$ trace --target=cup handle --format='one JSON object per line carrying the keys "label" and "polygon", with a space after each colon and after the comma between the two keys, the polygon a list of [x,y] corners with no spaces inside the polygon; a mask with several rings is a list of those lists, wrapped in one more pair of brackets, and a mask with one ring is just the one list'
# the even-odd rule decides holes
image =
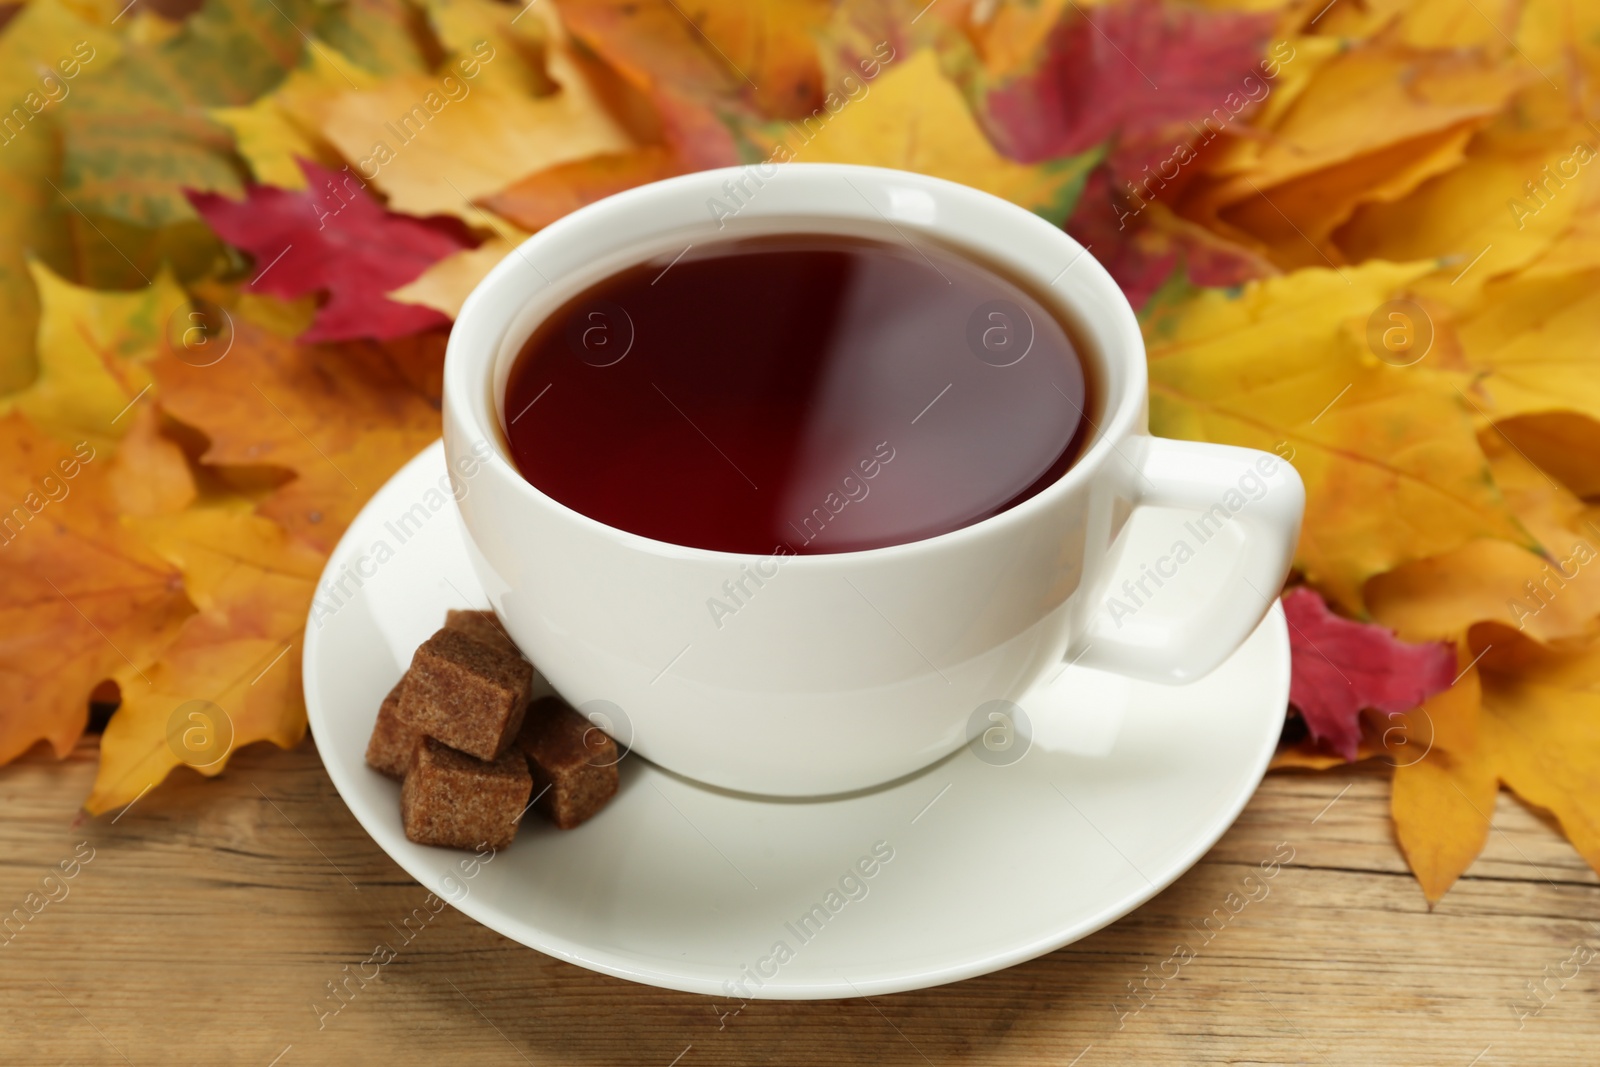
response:
{"label": "cup handle", "polygon": [[1152,619],[1144,613],[1122,612],[1138,596],[1111,588],[1112,568],[1097,580],[1089,623],[1067,651],[1068,662],[1155,682],[1178,685],[1198,679],[1222,664],[1253,633],[1272,606],[1291,565],[1304,510],[1305,488],[1293,466],[1276,455],[1243,447],[1140,436],[1119,450],[1137,472],[1131,490],[1134,508],[1156,506],[1196,511],[1204,530],[1234,526],[1242,535],[1233,546],[1229,578],[1213,596]]}

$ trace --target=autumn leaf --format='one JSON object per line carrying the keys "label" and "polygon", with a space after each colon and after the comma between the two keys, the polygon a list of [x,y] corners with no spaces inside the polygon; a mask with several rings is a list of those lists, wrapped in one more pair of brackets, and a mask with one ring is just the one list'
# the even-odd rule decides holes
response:
{"label": "autumn leaf", "polygon": [[583,206],[629,188],[675,175],[681,171],[670,153],[658,146],[647,146],[626,152],[595,155],[534,173],[481,200],[482,205],[530,233]]}
{"label": "autumn leaf", "polygon": [[303,339],[307,343],[361,337],[392,338],[417,332],[445,322],[438,312],[389,300],[384,293],[417,277],[428,265],[470,244],[464,232],[454,221],[415,219],[386,210],[358,182],[304,160],[301,165],[312,188],[304,192],[252,185],[241,202],[202,192],[190,195],[195,207],[220,236],[255,256],[258,272],[249,284],[251,290],[292,298],[320,291],[329,295]]}
{"label": "autumn leaf", "polygon": [[1528,0],[1520,6],[1519,16],[1508,33],[1519,57],[1561,86],[1567,86],[1566,95],[1578,94],[1584,114],[1595,114],[1600,80],[1600,8],[1580,0]]}
{"label": "autumn leaf", "polygon": [[188,297],[169,275],[161,274],[146,288],[129,292],[108,292],[68,284],[37,263],[30,265],[43,308],[38,337],[39,374],[29,388],[0,401],[0,411],[10,406],[28,415],[34,424],[62,441],[86,440],[100,447],[111,445],[131,424],[124,417],[133,402],[151,382],[147,364],[165,349],[169,321],[189,305]]}
{"label": "autumn leaf", "polygon": [[[442,404],[444,359],[450,332],[446,329],[438,329],[387,342],[370,350],[375,355],[380,356],[401,380],[436,413]],[[421,421],[417,424],[425,432],[430,421],[437,434],[437,413],[432,421],[421,415],[421,409],[413,409]]]}
{"label": "autumn leaf", "polygon": [[1480,373],[1471,391],[1482,417],[1498,419],[1566,410],[1600,420],[1600,354],[1594,342],[1600,327],[1600,269],[1562,276],[1530,277],[1524,274],[1487,285],[1472,311],[1464,316],[1457,332],[1466,362]]}
{"label": "autumn leaf", "polygon": [[991,3],[980,0],[952,0],[927,10],[931,17],[945,21],[956,27],[970,40],[989,80],[998,80],[1042,63],[1047,63],[1051,36],[1059,30],[1058,25],[1072,0],[1041,0],[1029,3]]}
{"label": "autumn leaf", "polygon": [[831,14],[832,0],[636,0],[568,0],[560,5],[565,22],[598,52],[629,73],[639,86],[672,84],[693,96],[746,95],[763,114],[795,119],[810,113],[823,101],[816,37]]}
{"label": "autumn leaf", "polygon": [[[883,68],[905,57],[924,51],[935,51],[946,74],[959,83],[972,100],[976,98],[974,66],[981,62],[968,35],[975,32],[966,17],[972,9],[968,0],[930,5],[924,0],[853,0],[836,4],[828,24],[820,35],[825,87],[834,92],[855,93],[862,82],[874,80]],[[1048,13],[1041,12],[1039,18],[1048,18]]]}
{"label": "autumn leaf", "polygon": [[1547,645],[1588,639],[1600,625],[1600,531],[1581,500],[1554,482],[1494,429],[1480,434],[1496,481],[1515,516],[1539,541],[1539,551],[1502,541],[1476,540],[1446,554],[1399,567],[1368,582],[1366,598],[1374,618],[1412,640],[1465,640],[1473,625],[1492,621]]}
{"label": "autumn leaf", "polygon": [[85,441],[70,446],[44,434],[15,412],[0,419],[0,498],[8,507],[0,517],[0,763],[11,760],[39,741],[47,741],[58,757],[66,757],[86,725],[89,694],[101,680],[126,670],[132,685],[142,684],[152,661],[193,608],[185,597],[178,572],[122,531],[104,451]]}
{"label": "autumn leaf", "polygon": [[493,226],[496,235],[477,248],[458,252],[436,262],[410,283],[390,292],[391,299],[433,308],[454,319],[474,286],[527,235],[586,205],[623,190],[678,174],[681,169],[670,152],[659,146],[646,146],[626,152],[596,155],[536,172],[481,200],[482,206],[514,224]]}
{"label": "autumn leaf", "polygon": [[1479,673],[1468,663],[1460,680],[1416,710],[1399,717],[1391,728],[1405,737],[1411,750],[1396,761],[1391,796],[1391,813],[1399,843],[1428,901],[1437,902],[1477,857],[1489,835],[1499,782],[1481,747],[1489,742],[1480,736],[1481,693]]}
{"label": "autumn leaf", "polygon": [[320,135],[308,116],[317,113],[326,97],[350,88],[368,88],[378,83],[377,77],[327,48],[309,49],[301,63],[277,88],[246,106],[210,109],[209,116],[232,131],[238,153],[246,159],[257,183],[288,189],[306,189],[307,182],[299,160],[309,160],[334,170],[343,165],[336,152]]}
{"label": "autumn leaf", "polygon": [[1142,311],[1158,289],[1176,281],[1199,287],[1229,288],[1278,273],[1273,264],[1251,251],[1175,215],[1161,202],[1133,205],[1113,187],[1110,166],[1103,164],[1090,172],[1082,195],[1066,225],[1067,232],[1087,248],[1111,274],[1135,309]]}
{"label": "autumn leaf", "polygon": [[336,52],[341,60],[347,58],[356,68],[380,75],[418,73],[430,70],[437,57],[437,44],[417,24],[416,9],[409,0],[343,0],[319,8],[315,22],[307,29],[320,42],[307,49],[313,53]]}
{"label": "autumn leaf", "polygon": [[[1352,762],[1343,755],[1332,752],[1312,741],[1308,735],[1303,741],[1280,748],[1274,755],[1269,765],[1270,771],[1287,770],[1322,771],[1346,766]],[[1387,756],[1387,751],[1380,742],[1375,742],[1371,736],[1373,732],[1368,723],[1363,720],[1361,737],[1356,747],[1355,762]]]}
{"label": "autumn leaf", "polygon": [[605,62],[650,108],[662,142],[685,169],[700,169],[736,163],[739,159],[734,137],[723,117],[746,111],[746,120],[755,118],[744,92],[755,89],[707,41],[703,34],[667,0],[559,0],[561,21],[577,41]]}
{"label": "autumn leaf", "polygon": [[1503,20],[1506,0],[1486,0],[1479,5],[1485,17],[1468,20],[1460,18],[1460,11],[1436,0],[1372,0],[1358,5],[1337,5],[1321,15],[1316,27],[1322,32],[1354,40],[1365,39],[1387,32],[1411,47],[1425,48],[1481,45],[1494,37],[1499,28],[1496,16]]}
{"label": "autumn leaf", "polygon": [[454,320],[469,294],[492,268],[513,251],[516,245],[513,241],[495,237],[476,248],[454,253],[436,262],[414,280],[388,294],[391,300],[431,308]]}
{"label": "autumn leaf", "polygon": [[[1051,33],[1040,55],[1031,56],[1035,68],[989,91],[984,101],[987,128],[1003,152],[1019,161],[1032,162],[1079,153],[1109,140],[1126,152],[1147,152],[1156,144],[1170,152],[1174,143],[1193,141],[1201,123],[1219,109],[1229,120],[1269,92],[1271,80],[1293,49],[1285,44],[1271,58],[1263,60],[1275,16],[1204,11],[1153,0],[1133,1],[1089,10],[1074,7]],[[1137,166],[1121,173],[1138,176]]]}
{"label": "autumn leaf", "polygon": [[1430,902],[1439,899],[1479,853],[1490,829],[1498,785],[1504,784],[1528,804],[1552,814],[1585,861],[1600,871],[1600,799],[1592,786],[1600,770],[1600,644],[1566,652],[1544,651],[1514,635],[1502,635],[1473,654],[1479,666],[1469,669],[1456,688],[1427,705],[1435,738],[1426,758],[1397,770],[1392,805],[1398,836]]}
{"label": "autumn leaf", "polygon": [[[257,183],[295,189],[307,186],[298,161],[306,158],[335,170],[347,165],[320,131],[330,100],[347,91],[371,90],[382,84],[382,74],[425,74],[432,69],[432,54],[446,41],[435,41],[422,30],[412,30],[416,15],[405,0],[346,0],[320,21],[319,31],[331,44],[308,48],[295,68],[274,88],[245,106],[210,109],[209,115],[232,131],[238,152],[247,161]],[[483,0],[484,6],[504,9]]]}
{"label": "autumn leaf", "polygon": [[766,0],[757,4],[743,0],[679,0],[681,11],[710,44],[744,77],[753,83],[755,104],[763,113],[779,117],[798,117],[812,114],[824,98],[816,36],[828,19],[833,0]]}
{"label": "autumn leaf", "polygon": [[1591,462],[1590,457],[1600,454],[1600,421],[1574,412],[1548,411],[1535,415],[1497,419],[1493,425],[1493,431],[1544,473],[1581,497],[1600,497],[1600,466]]}
{"label": "autumn leaf", "polygon": [[1500,780],[1527,803],[1551,813],[1584,860],[1600,872],[1600,792],[1593,787],[1600,774],[1600,648],[1593,645],[1569,655],[1548,653],[1508,671],[1496,670],[1492,661],[1484,672],[1481,758],[1489,762]]}
{"label": "autumn leaf", "polygon": [[1372,314],[1432,266],[1376,263],[1337,272],[1311,269],[1248,284],[1238,292],[1204,291],[1147,322],[1153,430],[1160,434],[1250,446],[1282,455],[1294,464],[1307,486],[1307,510],[1296,561],[1308,580],[1350,615],[1363,614],[1361,588],[1368,579],[1409,561],[1440,555],[1478,538],[1504,539],[1533,549],[1534,541],[1513,517],[1495,486],[1473,431],[1472,415],[1449,373],[1430,371],[1424,363],[1401,367],[1379,360],[1368,347],[1367,324]]}
{"label": "autumn leaf", "polygon": [[546,57],[551,47],[562,45],[565,36],[559,22],[549,17],[548,12],[533,5],[511,5],[490,0],[424,0],[421,5],[443,51],[441,73],[451,73],[461,78],[469,77],[475,86],[534,96],[547,96],[560,88],[545,69]]}
{"label": "autumn leaf", "polygon": [[373,89],[341,93],[323,108],[320,132],[352,162],[356,172],[387,194],[392,209],[420,216],[450,214],[478,223],[475,201],[496,193],[520,178],[554,166],[595,155],[628,151],[634,144],[623,126],[613,117],[575,59],[562,46],[551,47],[547,54],[548,74],[560,90],[537,98],[479,78],[495,65],[517,62],[514,54],[503,55],[486,40],[438,74],[394,78]]}
{"label": "autumn leaf", "polygon": [[[49,183],[56,178],[59,148],[52,124],[51,96],[64,102],[101,70],[114,63],[121,44],[102,28],[88,24],[56,0],[35,0],[23,7],[0,36],[0,98],[13,107],[20,103],[26,115],[37,106],[39,119],[19,125],[12,112],[12,126],[5,128],[0,153],[0,317],[8,325],[0,345],[0,396],[30,384],[36,369],[34,350],[38,310],[37,297],[29,271],[30,252],[61,261],[70,258],[71,228],[58,213],[61,198]],[[75,51],[94,57],[85,65]]]}
{"label": "autumn leaf", "polygon": [[1361,623],[1335,616],[1315,591],[1299,586],[1283,596],[1282,603],[1289,626],[1292,663],[1290,701],[1300,712],[1315,739],[1328,745],[1349,760],[1354,760],[1360,735],[1359,716],[1364,708],[1395,715],[1406,712],[1453,684],[1456,658],[1450,644],[1409,645],[1396,640],[1391,632],[1368,623]]}
{"label": "autumn leaf", "polygon": [[[1271,93],[1297,49],[1286,41],[1267,46],[1273,15],[1205,11],[1146,0],[1091,10],[1072,9],[1029,59],[1034,66],[984,91],[981,113],[987,129],[1005,153],[1031,163],[1106,144],[1109,158],[1094,171],[1067,229],[1109,269],[1137,309],[1183,265],[1184,280],[1199,286],[1231,286],[1278,272],[1259,252],[1173,215],[1166,206],[1199,171],[1197,142],[1209,141],[1232,123],[1243,123]],[[976,8],[968,16],[999,32],[1037,33],[1036,21],[1052,4],[1031,12],[1003,7],[994,15]],[[967,27],[988,57],[992,81],[995,38]],[[1146,71],[1160,71],[1159,87]]]}
{"label": "autumn leaf", "polygon": [[[132,226],[159,227],[194,220],[184,189],[239,195],[243,184],[229,128],[241,135],[239,148],[257,159],[274,155],[273,137],[288,141],[292,128],[267,105],[252,108],[251,103],[284,80],[305,56],[312,56],[311,77],[291,86],[287,97],[300,100],[333,84],[356,88],[368,71],[424,70],[426,60],[405,24],[411,9],[397,0],[354,0],[327,6],[307,0],[208,0],[167,39],[130,47],[109,75],[85,87],[77,104],[62,113],[62,194],[76,210]],[[279,163],[301,145],[279,143],[275,148]],[[313,34],[330,41],[332,48],[319,45]]]}
{"label": "autumn leaf", "polygon": [[182,447],[162,432],[164,419],[158,405],[151,403],[138,407],[129,417],[130,426],[111,459],[109,480],[118,510],[124,517],[142,518],[177,514],[186,510],[198,498],[198,490]]}
{"label": "autumn leaf", "polygon": [[[1449,172],[1461,163],[1473,132],[1489,124],[1527,77],[1517,69],[1466,53],[1420,51],[1385,41],[1373,41],[1321,62],[1292,104],[1272,115],[1268,124],[1214,123],[1203,143],[1216,139],[1217,151],[1207,158],[1204,174],[1184,191],[1177,208],[1179,213],[1242,242],[1251,242],[1284,268],[1340,263],[1343,244],[1334,244],[1333,233],[1364,205],[1384,205],[1403,200],[1426,181]],[[1420,259],[1455,251],[1454,245],[1429,244],[1381,256],[1396,261]],[[1377,258],[1370,248],[1348,254],[1348,261]],[[1291,68],[1298,57],[1286,59],[1281,66]]]}
{"label": "autumn leaf", "polygon": [[941,73],[935,54],[925,51],[887,63],[871,86],[870,94],[841,108],[822,125],[768,127],[769,149],[779,161],[836,162],[899,168],[958,182],[1001,196],[1059,223],[1070,213],[1099,154],[1092,152],[1032,167],[1003,158],[984,138],[957,87]]}
{"label": "autumn leaf", "polygon": [[169,517],[138,520],[130,528],[182,573],[184,586],[197,608],[156,662],[134,680],[121,673],[123,699],[101,738],[101,763],[86,808],[96,814],[130,803],[181,763],[208,775],[220,773],[231,753],[244,744],[265,739],[287,749],[301,740],[306,727],[297,648],[322,562],[322,554],[289,538],[276,523],[235,508],[206,506]]}
{"label": "autumn leaf", "polygon": [[280,522],[292,534],[328,552],[364,502],[396,470],[439,435],[438,410],[421,396],[387,352],[370,342],[318,347],[295,344],[243,319],[236,321],[233,348],[225,358],[209,366],[194,366],[172,357],[159,360],[153,367],[164,410],[207,436],[210,445],[201,457],[204,464],[283,467],[295,473],[295,478],[263,500],[257,511]]}
{"label": "autumn leaf", "polygon": [[245,105],[281,80],[298,63],[306,39],[296,23],[310,24],[314,6],[304,0],[208,0],[170,39],[158,44],[131,49],[118,61],[115,72],[85,85],[73,107],[61,113],[63,193],[77,209],[139,226],[163,226],[195,217],[182,192],[187,189],[238,195],[243,185],[228,132],[204,115],[209,108]]}
{"label": "autumn leaf", "polygon": [[[1588,146],[1591,157],[1597,142],[1595,132],[1584,125],[1568,124],[1523,129],[1520,122],[1504,119],[1472,143],[1461,163],[1403,197],[1364,207],[1337,236],[1340,253],[1351,259],[1379,258],[1406,259],[1419,249],[1450,258],[1429,293],[1463,308],[1471,308],[1482,286],[1533,263],[1550,252],[1574,226],[1585,201],[1582,189],[1559,190],[1572,195],[1553,195],[1556,181],[1545,177],[1546,168],[1565,169],[1594,185],[1598,180],[1578,165],[1579,144]],[[1549,183],[1544,196],[1529,193],[1529,183]],[[1588,259],[1587,266],[1600,266],[1600,260]],[[1567,266],[1585,266],[1581,257]]]}
{"label": "autumn leaf", "polygon": [[[1538,166],[1504,202],[1504,216],[1492,220],[1500,226],[1515,223],[1517,239],[1532,228],[1534,241],[1516,241],[1509,232],[1503,234],[1533,258],[1519,272],[1526,278],[1557,278],[1600,268],[1600,181],[1592,164],[1600,153],[1600,129],[1590,116],[1600,111],[1600,98],[1586,111],[1574,110],[1570,95],[1541,81],[1517,100],[1521,113],[1516,124],[1504,119],[1489,131],[1500,136],[1484,139],[1483,154],[1528,155],[1527,149],[1545,148],[1545,158],[1527,160]],[[1579,46],[1563,51],[1562,59],[1570,61],[1587,51],[1592,70],[1572,76],[1587,80],[1600,74],[1597,49]],[[1568,12],[1568,21],[1597,23],[1591,10],[1583,14]],[[1493,258],[1502,273],[1514,269],[1521,260]],[[1497,272],[1486,272],[1478,284],[1483,284]],[[1582,90],[1594,95],[1592,86]]]}

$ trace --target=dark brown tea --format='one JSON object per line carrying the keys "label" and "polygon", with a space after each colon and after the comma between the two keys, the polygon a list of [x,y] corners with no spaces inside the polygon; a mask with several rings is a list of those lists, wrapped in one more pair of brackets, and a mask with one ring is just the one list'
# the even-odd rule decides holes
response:
{"label": "dark brown tea", "polygon": [[539,325],[518,356],[506,385],[505,417],[512,457],[527,480],[557,501],[610,526],[677,545],[749,554],[841,552],[901,544],[956,530],[1015,506],[1059,478],[1083,449],[1093,410],[1085,362],[1067,329],[1027,290],[960,253],[925,240],[910,243],[799,233],[702,245],[621,271],[580,294]]}

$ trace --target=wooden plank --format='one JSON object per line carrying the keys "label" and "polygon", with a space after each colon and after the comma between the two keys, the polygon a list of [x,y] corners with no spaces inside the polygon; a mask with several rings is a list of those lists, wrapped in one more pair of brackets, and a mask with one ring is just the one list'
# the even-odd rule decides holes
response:
{"label": "wooden plank", "polygon": [[[570,966],[523,948],[445,908],[335,1015],[328,993],[426,894],[374,846],[336,796],[310,744],[292,752],[248,748],[212,783],[185,771],[123,813],[86,821],[75,812],[93,777],[94,751],[86,745],[63,765],[29,760],[0,771],[0,912],[47,898],[45,874],[77,856],[82,866],[0,948],[0,1062],[24,1064],[430,1064],[452,1059],[488,1064],[988,1064],[1253,1063],[1479,1065],[1593,1062],[1600,1021],[1594,1008],[1600,963],[1568,964],[1579,941],[1600,946],[1600,881],[1543,819],[1502,795],[1485,855],[1431,912],[1396,849],[1387,818],[1387,778],[1373,769],[1271,776],[1237,824],[1201,864],[1148,905],[1106,930],[1034,962],[952,986],[862,1001],[751,1004],[719,1023],[720,1000],[641,987]],[[1269,881],[1245,879],[1292,849],[1293,858]]]}

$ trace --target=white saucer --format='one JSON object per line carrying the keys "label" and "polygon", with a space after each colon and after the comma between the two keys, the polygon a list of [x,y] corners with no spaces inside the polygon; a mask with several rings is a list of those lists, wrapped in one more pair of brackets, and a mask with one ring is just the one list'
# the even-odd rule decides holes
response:
{"label": "white saucer", "polygon": [[[584,967],[648,984],[728,998],[820,999],[891,993],[977,976],[1049,952],[1111,923],[1152,897],[1196,862],[1234,821],[1265,771],[1283,722],[1289,682],[1289,648],[1283,614],[1277,605],[1246,645],[1213,675],[1186,687],[1163,687],[1070,667],[1044,699],[1058,708],[1031,707],[1035,743],[1022,759],[1004,766],[983,762],[967,748],[911,777],[869,792],[819,801],[768,800],[701,787],[632,756],[623,760],[621,792],[595,819],[577,830],[561,832],[530,815],[513,845],[479,867],[469,853],[413,845],[401,832],[398,785],[364,766],[364,752],[379,703],[423,640],[442,624],[447,608],[487,605],[468,562],[458,515],[449,502],[418,525],[415,509],[445,475],[442,447],[436,442],[403,468],[363,509],[330,559],[304,649],[305,696],[320,754],[339,793],[368,833],[408,874],[476,920],[525,945]],[[880,860],[863,864],[872,877],[849,873],[877,845]]]}

